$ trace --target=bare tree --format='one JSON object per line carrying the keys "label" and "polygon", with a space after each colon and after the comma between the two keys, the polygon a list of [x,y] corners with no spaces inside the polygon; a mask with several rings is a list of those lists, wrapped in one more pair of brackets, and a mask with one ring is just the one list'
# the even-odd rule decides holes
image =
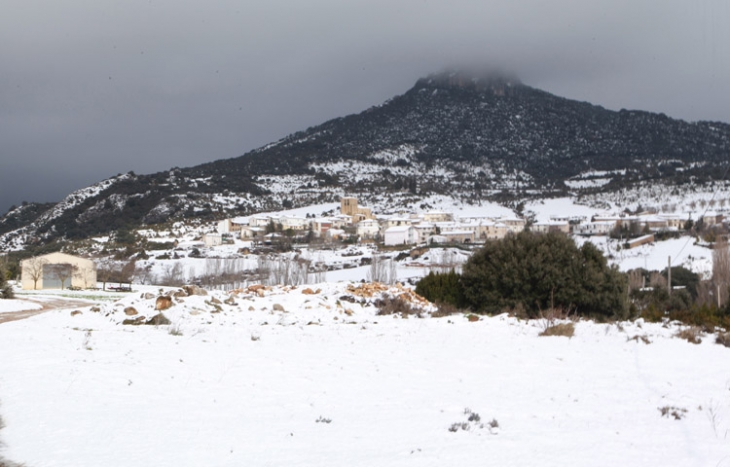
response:
{"label": "bare tree", "polygon": [[176,262],[172,265],[168,265],[163,272],[162,276],[160,278],[159,285],[170,286],[179,286],[183,284],[184,280],[183,267],[180,262]]}
{"label": "bare tree", "polygon": [[651,272],[649,280],[650,286],[654,288],[667,288],[667,280],[661,273],[657,272]]}
{"label": "bare tree", "polygon": [[74,265],[67,263],[60,263],[46,266],[46,271],[61,282],[61,288],[62,290],[66,288],[66,282],[74,276],[74,274],[78,274],[78,267]]}
{"label": "bare tree", "polygon": [[[76,266],[73,271],[73,278],[77,280],[77,283],[83,282],[83,288],[90,288],[88,281],[89,276],[92,271],[91,267],[82,267]],[[72,282],[73,285],[73,279]],[[94,285],[96,284],[91,284]]]}
{"label": "bare tree", "polygon": [[142,284],[146,284],[151,281],[152,274],[151,269],[152,271],[152,264],[148,264],[145,266],[135,266],[134,274],[134,278],[138,283]]}
{"label": "bare tree", "polygon": [[431,268],[438,272],[447,273],[453,270],[459,273],[462,265],[456,252],[452,249],[441,249],[440,254],[436,254],[436,250],[431,250],[433,255],[438,257],[438,259],[432,263]]}
{"label": "bare tree", "polygon": [[384,255],[377,255],[373,254],[370,270],[368,273],[368,280],[372,282],[380,282],[386,284],[394,284],[397,280],[397,265],[395,260]]}
{"label": "bare tree", "polygon": [[629,288],[631,290],[640,290],[644,285],[644,277],[642,271],[638,269],[634,269],[628,272]]}
{"label": "bare tree", "polygon": [[297,256],[283,255],[279,256],[260,256],[258,259],[258,275],[261,281],[269,285],[301,285],[309,282],[309,272],[311,264],[311,260]]}
{"label": "bare tree", "polygon": [[34,283],[34,290],[38,289],[37,288],[37,283],[43,276],[44,266],[48,263],[47,259],[40,257],[33,257],[23,262],[23,270],[27,275]]}
{"label": "bare tree", "polygon": [[119,280],[121,283],[131,284],[133,280],[136,269],[136,260],[132,259],[122,266],[120,271]]}
{"label": "bare tree", "polygon": [[696,288],[697,292],[696,304],[700,306],[705,305],[712,305],[716,303],[716,298],[715,293],[713,290],[713,284],[711,280],[703,280],[699,281]]}
{"label": "bare tree", "polygon": [[97,279],[103,283],[103,290],[106,290],[106,284],[110,281],[112,276],[114,272],[115,264],[110,258],[104,258],[97,261]]}

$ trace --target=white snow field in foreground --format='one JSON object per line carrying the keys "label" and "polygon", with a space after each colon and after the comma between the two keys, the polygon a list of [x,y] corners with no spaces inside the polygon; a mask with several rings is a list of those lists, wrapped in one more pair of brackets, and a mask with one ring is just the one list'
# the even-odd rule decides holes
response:
{"label": "white snow field in foreground", "polygon": [[[469,322],[464,315],[430,318],[431,307],[419,303],[424,317],[377,316],[373,303],[379,296],[402,293],[398,288],[365,296],[352,291],[361,284],[340,283],[301,287],[245,291],[232,297],[215,291],[205,296],[173,296],[173,307],[164,311],[172,325],[122,325],[122,320],[153,316],[156,295],[144,299],[138,292],[117,303],[101,304],[98,313],[84,307],[75,317],[63,309],[0,325],[0,414],[7,425],[0,435],[6,446],[0,455],[31,467],[54,466],[457,466],[511,465],[524,466],[730,466],[730,349],[716,344],[710,334],[697,346],[673,336],[680,327],[636,322],[619,325],[578,322],[574,337],[539,337],[540,322],[524,322],[504,315]],[[139,315],[124,314],[127,306],[134,306]]]}

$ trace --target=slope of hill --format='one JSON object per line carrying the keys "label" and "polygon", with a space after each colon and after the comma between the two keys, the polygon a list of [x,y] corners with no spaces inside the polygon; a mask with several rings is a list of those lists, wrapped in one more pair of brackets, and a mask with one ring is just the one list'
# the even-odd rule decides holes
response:
{"label": "slope of hill", "polygon": [[378,200],[397,204],[436,194],[472,201],[490,199],[505,202],[536,193],[545,194],[614,190],[640,181],[667,184],[702,183],[726,175],[730,148],[730,125],[714,122],[690,123],[647,112],[622,110],[618,112],[552,95],[502,75],[470,76],[457,73],[446,73],[423,78],[404,94],[361,113],[329,121],[236,158],[148,175],[127,174],[111,180],[79,198],[78,192],[22,230],[4,233],[0,243],[82,238],[119,229],[183,218],[208,219],[331,201],[343,194],[357,194],[367,201]]}

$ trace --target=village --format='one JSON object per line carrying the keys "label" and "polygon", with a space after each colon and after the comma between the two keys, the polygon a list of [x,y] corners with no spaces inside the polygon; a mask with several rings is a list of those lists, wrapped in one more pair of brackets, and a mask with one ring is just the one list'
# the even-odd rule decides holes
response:
{"label": "village", "polygon": [[389,214],[373,213],[371,208],[360,206],[356,197],[343,197],[340,201],[340,214],[324,217],[306,217],[282,214],[259,214],[248,217],[226,219],[217,223],[217,232],[206,234],[203,239],[206,246],[220,245],[236,237],[242,240],[271,244],[278,238],[288,236],[297,241],[306,241],[314,238],[326,241],[341,241],[349,239],[353,241],[377,243],[387,247],[424,244],[471,244],[504,238],[507,234],[520,232],[527,228],[536,233],[559,232],[581,236],[595,236],[622,235],[626,242],[626,247],[631,248],[655,241],[655,233],[670,232],[680,233],[699,226],[708,229],[724,224],[725,216],[715,211],[708,211],[699,215],[697,220],[693,220],[691,213],[679,214],[644,211],[629,215],[597,215],[590,218],[584,215],[552,214],[548,221],[530,222],[523,217],[513,216],[458,216],[451,212],[431,211],[420,213],[405,211]]}
{"label": "village", "polygon": [[[372,257],[415,247],[460,248],[466,260],[470,250],[489,240],[498,240],[526,229],[537,233],[558,232],[602,244],[607,256],[618,250],[628,251],[643,246],[651,248],[657,241],[689,234],[711,236],[718,231],[725,231],[725,216],[715,211],[682,214],[642,211],[620,215],[585,214],[588,210],[581,211],[544,207],[538,220],[530,210],[520,217],[508,209],[456,213],[445,210],[427,210],[416,212],[403,209],[395,212],[379,213],[368,207],[361,206],[356,197],[341,197],[339,205],[331,204],[317,216],[300,210],[257,214],[248,217],[228,218],[212,224],[203,225],[183,235],[170,233],[161,237],[151,229],[138,231],[138,248],[148,248],[146,256],[121,260],[87,253],[79,256],[72,251],[58,252],[26,259],[20,262],[20,284],[24,290],[51,289],[85,289],[98,288],[97,279],[105,289],[107,279],[116,279],[116,289],[129,291],[132,282],[170,284],[187,281],[205,282],[215,271],[209,263],[219,261],[233,264],[238,257],[243,263],[236,263],[235,269],[259,270],[261,261],[284,261],[277,256],[289,252],[306,263],[311,279],[325,277],[325,272],[351,268],[362,268]],[[424,266],[417,258],[426,250],[416,248],[409,263],[401,265],[400,278],[423,275],[415,268]],[[347,247],[359,245],[366,248],[347,252]],[[177,265],[176,258],[186,258],[185,266]],[[262,281],[275,282],[280,279],[259,277]],[[355,278],[367,276],[368,271],[360,271]],[[639,253],[646,263],[648,252]],[[246,280],[258,280],[252,272]],[[170,245],[161,251],[156,245]],[[324,247],[332,251],[323,257]],[[614,247],[608,246],[609,236]],[[561,211],[573,213],[550,214]],[[621,261],[627,257],[621,252]]]}

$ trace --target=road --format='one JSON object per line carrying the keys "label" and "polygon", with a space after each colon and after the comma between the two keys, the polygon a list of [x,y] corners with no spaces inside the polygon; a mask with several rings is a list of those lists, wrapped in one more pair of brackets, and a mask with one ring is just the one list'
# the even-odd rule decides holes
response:
{"label": "road", "polygon": [[70,309],[88,307],[94,303],[89,301],[76,300],[61,298],[54,298],[54,299],[42,301],[30,300],[25,300],[37,304],[43,307],[40,309],[12,312],[0,313],[0,324],[13,321],[25,319],[46,312],[59,309]]}

